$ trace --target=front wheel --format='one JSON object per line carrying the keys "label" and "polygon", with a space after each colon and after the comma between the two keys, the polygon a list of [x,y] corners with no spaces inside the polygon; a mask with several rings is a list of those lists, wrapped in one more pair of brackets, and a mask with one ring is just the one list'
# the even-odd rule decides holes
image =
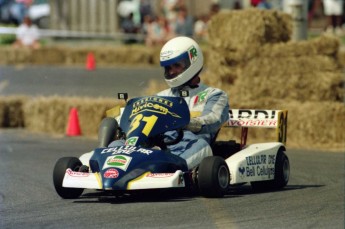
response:
{"label": "front wheel", "polygon": [[62,185],[66,170],[69,168],[74,171],[78,171],[80,167],[82,164],[80,160],[78,158],[74,157],[63,157],[58,160],[55,165],[53,173],[53,181],[55,189],[59,196],[65,199],[71,199],[78,198],[82,193],[84,189],[80,188],[64,188]]}
{"label": "front wheel", "polygon": [[199,190],[201,195],[205,197],[212,197],[210,198],[219,197],[223,197],[228,190],[229,185],[230,181],[230,173],[227,165],[224,159],[218,156],[211,156],[203,159],[199,166],[198,171],[198,180],[197,178]]}

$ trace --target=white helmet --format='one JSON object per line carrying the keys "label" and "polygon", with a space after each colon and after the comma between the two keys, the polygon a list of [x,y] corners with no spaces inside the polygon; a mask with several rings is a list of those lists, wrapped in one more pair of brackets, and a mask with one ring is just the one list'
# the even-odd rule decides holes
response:
{"label": "white helmet", "polygon": [[[203,66],[203,55],[201,50],[198,44],[192,39],[188,37],[177,37],[172,39],[165,44],[161,50],[160,55],[160,64],[165,70],[164,76],[167,83],[171,88],[175,88],[185,84],[195,76],[202,70]],[[184,71],[177,75],[169,75],[169,67],[178,63],[183,63],[184,67]]]}

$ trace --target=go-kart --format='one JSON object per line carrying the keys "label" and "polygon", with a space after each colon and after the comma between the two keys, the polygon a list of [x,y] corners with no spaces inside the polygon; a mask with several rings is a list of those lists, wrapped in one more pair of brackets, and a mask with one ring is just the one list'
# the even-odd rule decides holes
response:
{"label": "go-kart", "polygon": [[[185,160],[169,152],[168,146],[178,143],[183,137],[184,129],[190,120],[190,112],[184,99],[180,97],[149,96],[134,98],[127,101],[128,95],[120,92],[118,97],[126,100],[125,109],[117,107],[109,111],[108,116],[102,120],[99,130],[99,147],[88,153],[83,154],[79,158],[73,157],[63,157],[56,162],[53,173],[53,182],[58,195],[66,199],[77,198],[83,193],[84,189],[92,189],[100,191],[108,191],[116,194],[131,193],[139,190],[176,189],[196,190],[201,195],[205,197],[220,197],[227,194],[232,185],[244,184],[250,182],[253,189],[260,190],[280,189],[287,185],[289,178],[289,160],[285,153],[285,148],[287,120],[287,111],[275,110],[230,110],[230,119],[225,127],[242,127],[241,144],[234,141],[214,141],[211,145],[214,156],[205,157],[195,169],[188,169],[187,165]],[[276,142],[246,145],[248,127],[272,127],[277,129],[278,141]],[[163,134],[168,131],[177,131],[179,137],[169,141]],[[107,147],[114,140],[122,140],[124,144],[114,147]],[[120,114],[121,119],[115,119]]]}

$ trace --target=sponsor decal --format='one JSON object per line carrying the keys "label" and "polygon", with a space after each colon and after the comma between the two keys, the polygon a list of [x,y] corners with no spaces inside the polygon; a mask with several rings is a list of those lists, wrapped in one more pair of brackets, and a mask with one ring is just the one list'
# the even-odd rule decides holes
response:
{"label": "sponsor decal", "polygon": [[119,173],[117,169],[111,168],[112,169],[108,169],[104,174],[104,178],[117,178],[119,175]]}
{"label": "sponsor decal", "polygon": [[264,176],[268,176],[269,180],[272,176],[273,178],[275,173],[275,168],[273,167],[258,165],[256,166],[245,166],[247,167],[242,166],[238,168],[238,170],[240,173],[240,178],[244,179],[246,177],[250,177],[259,176],[257,177]]}
{"label": "sponsor decal", "polygon": [[125,145],[136,145],[137,141],[138,141],[138,137],[130,137],[132,138],[128,138],[125,143]]}
{"label": "sponsor decal", "polygon": [[277,114],[275,110],[250,110],[244,109],[238,110],[234,109],[236,110],[231,110],[229,111],[230,115],[230,119],[276,119]]}
{"label": "sponsor decal", "polygon": [[276,156],[277,155],[268,155],[268,164],[275,164]]}
{"label": "sponsor decal", "polygon": [[120,169],[124,171],[126,171],[132,159],[131,157],[124,155],[117,155],[115,156],[109,156],[106,160],[102,169],[105,169],[111,167],[115,167]]}
{"label": "sponsor decal", "polygon": [[270,126],[274,127],[277,126],[277,121],[275,120],[232,120],[230,119],[228,123],[230,127],[231,126]]}
{"label": "sponsor decal", "polygon": [[250,156],[246,157],[247,166],[248,165],[255,165],[266,164],[266,160],[267,162],[266,157],[267,159],[266,155],[256,155],[254,156]]}
{"label": "sponsor decal", "polygon": [[198,53],[197,50],[193,45],[188,51],[190,60],[191,62],[192,63],[196,61],[198,57]]}
{"label": "sponsor decal", "polygon": [[170,101],[163,98],[155,97],[148,97],[138,101],[133,104],[132,112],[130,116],[130,118],[135,115],[140,113],[143,111],[149,111],[157,113],[167,115],[165,114],[169,114],[175,117],[180,118],[181,118],[179,115],[168,110],[173,106],[173,102]]}
{"label": "sponsor decal", "polygon": [[156,178],[163,178],[170,177],[174,175],[174,173],[150,173],[146,175],[147,177]]}
{"label": "sponsor decal", "polygon": [[69,176],[78,177],[88,177],[90,174],[89,173],[81,172],[72,171],[69,167],[66,171],[66,172]]}
{"label": "sponsor decal", "polygon": [[163,57],[168,57],[173,54],[173,51],[172,50],[168,50],[168,51],[161,52],[160,56]]}
{"label": "sponsor decal", "polygon": [[245,167],[241,166],[243,167],[239,167],[238,169],[240,173],[240,177],[243,179],[245,176],[245,171],[246,171]]}
{"label": "sponsor decal", "polygon": [[137,152],[142,153],[148,155],[149,155],[154,151],[146,149],[137,147],[135,146],[118,146],[120,147],[115,147],[103,149],[101,153],[101,154],[108,153],[112,153],[113,155],[118,154],[130,154],[134,152]]}
{"label": "sponsor decal", "polygon": [[200,103],[205,102],[207,97],[208,91],[203,91],[199,93],[198,93],[194,100],[194,105],[196,105]]}

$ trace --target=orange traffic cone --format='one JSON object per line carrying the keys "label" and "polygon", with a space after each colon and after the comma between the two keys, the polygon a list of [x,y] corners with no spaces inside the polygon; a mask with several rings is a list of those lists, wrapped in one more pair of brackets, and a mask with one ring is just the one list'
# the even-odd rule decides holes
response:
{"label": "orange traffic cone", "polygon": [[94,55],[91,51],[90,53],[88,53],[86,61],[86,70],[91,71],[95,70],[96,66],[96,63]]}
{"label": "orange traffic cone", "polygon": [[81,135],[81,131],[79,123],[78,112],[76,108],[71,108],[69,115],[69,119],[67,128],[66,133],[67,136],[77,136]]}

